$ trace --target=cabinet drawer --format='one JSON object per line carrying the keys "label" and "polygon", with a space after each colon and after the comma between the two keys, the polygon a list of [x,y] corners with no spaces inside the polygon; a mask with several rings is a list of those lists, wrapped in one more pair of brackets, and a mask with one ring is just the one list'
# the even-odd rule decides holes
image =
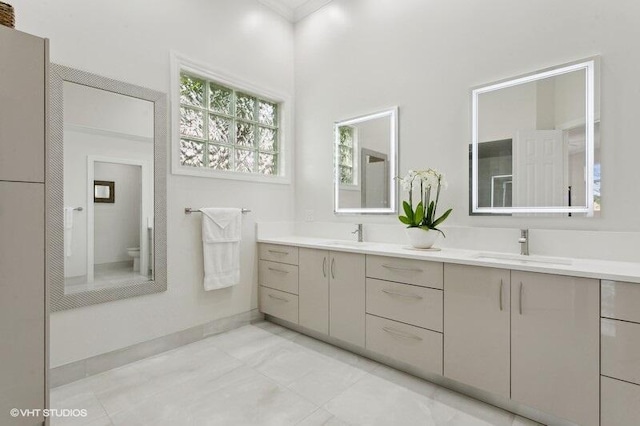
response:
{"label": "cabinet drawer", "polygon": [[413,366],[424,372],[442,374],[443,368],[443,334],[370,315],[366,315],[366,348],[373,351]]}
{"label": "cabinet drawer", "polygon": [[443,328],[443,291],[411,285],[383,281],[369,278],[366,283],[366,312],[372,314],[390,319],[441,332]]}
{"label": "cabinet drawer", "polygon": [[604,317],[617,319],[636,322],[640,323],[640,311],[637,306],[640,306],[640,284],[634,283],[611,281],[602,280],[601,285],[601,315]]}
{"label": "cabinet drawer", "polygon": [[259,259],[289,264],[294,265],[298,265],[298,248],[284,245],[266,244],[259,244]]}
{"label": "cabinet drawer", "polygon": [[259,284],[271,288],[295,294],[298,294],[298,266],[297,266],[261,260],[259,262]]}
{"label": "cabinet drawer", "polygon": [[260,309],[263,313],[271,315],[296,324],[298,323],[298,296],[264,287],[260,287]]}
{"label": "cabinet drawer", "polygon": [[640,384],[640,347],[640,324],[631,323],[627,322],[607,319],[601,319],[601,346],[602,370],[601,374],[618,379]]}
{"label": "cabinet drawer", "polygon": [[640,418],[640,386],[605,377],[601,377],[601,426],[624,426],[637,425]]}
{"label": "cabinet drawer", "polygon": [[443,264],[439,262],[431,262],[427,261],[367,255],[366,260],[366,269],[367,277],[427,287],[443,289]]}

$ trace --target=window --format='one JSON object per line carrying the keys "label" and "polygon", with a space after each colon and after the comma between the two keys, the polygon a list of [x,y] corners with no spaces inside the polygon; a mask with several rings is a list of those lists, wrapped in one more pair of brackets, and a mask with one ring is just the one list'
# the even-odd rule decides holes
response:
{"label": "window", "polygon": [[280,137],[280,104],[188,73],[180,72],[180,127],[179,161],[181,166],[207,170],[225,171],[265,175],[279,175]]}
{"label": "window", "polygon": [[349,126],[340,126],[338,130],[339,134],[338,147],[339,151],[338,160],[339,173],[340,183],[344,185],[357,185],[356,176],[356,160],[355,156],[356,148],[356,128]]}

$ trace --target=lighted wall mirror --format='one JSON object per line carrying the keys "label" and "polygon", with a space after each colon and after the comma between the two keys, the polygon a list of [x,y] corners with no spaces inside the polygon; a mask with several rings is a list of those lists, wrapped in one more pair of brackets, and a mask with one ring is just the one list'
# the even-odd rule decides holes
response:
{"label": "lighted wall mirror", "polygon": [[395,178],[397,171],[398,136],[397,125],[398,108],[394,107],[380,112],[336,122],[334,126],[334,210],[336,214],[394,214],[397,210],[397,184]]}
{"label": "lighted wall mirror", "polygon": [[584,60],[481,86],[472,90],[472,141],[469,149],[471,214],[500,214],[504,215],[549,214],[568,216],[593,216],[600,208],[600,130],[597,83],[598,57]]}
{"label": "lighted wall mirror", "polygon": [[52,310],[57,311],[162,291],[166,290],[166,193],[167,99],[163,93],[52,63],[50,76],[51,98],[50,128],[51,136],[48,170],[49,240],[53,246],[48,251],[48,257]]}

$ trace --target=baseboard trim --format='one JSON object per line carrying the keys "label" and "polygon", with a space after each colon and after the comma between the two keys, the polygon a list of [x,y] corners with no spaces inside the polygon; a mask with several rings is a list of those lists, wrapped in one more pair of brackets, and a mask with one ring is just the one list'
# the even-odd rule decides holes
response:
{"label": "baseboard trim", "polygon": [[122,366],[164,352],[198,341],[211,336],[238,328],[264,319],[264,315],[256,309],[247,312],[219,319],[184,330],[154,339],[136,344],[120,349],[49,369],[49,388],[57,387]]}

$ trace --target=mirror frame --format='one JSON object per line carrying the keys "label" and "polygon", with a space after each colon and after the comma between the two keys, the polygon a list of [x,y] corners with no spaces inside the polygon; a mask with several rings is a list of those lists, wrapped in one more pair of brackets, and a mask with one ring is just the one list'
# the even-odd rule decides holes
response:
{"label": "mirror frame", "polygon": [[[50,290],[50,310],[60,311],[143,295],[167,291],[166,246],[166,191],[167,169],[167,95],[161,92],[68,67],[52,63],[50,67],[49,86],[50,95],[48,108],[49,120],[49,140],[47,158],[46,220],[47,226],[47,286]],[[64,215],[64,110],[63,83],[68,82],[148,101],[154,103],[154,280],[134,280],[120,287],[106,288],[69,294],[65,294],[64,262]]]}
{"label": "mirror frame", "polygon": [[[471,93],[472,103],[472,161],[471,214],[500,215],[523,213],[548,213],[552,214],[565,213],[572,213],[583,214],[591,218],[594,213],[594,199],[593,195],[594,183],[594,156],[596,85],[596,69],[599,60],[598,56],[554,67],[480,86],[472,89]],[[586,139],[586,197],[584,206],[564,207],[560,206],[542,207],[480,207],[478,199],[478,146],[479,142],[478,127],[478,101],[481,94],[491,92],[556,76],[579,70],[586,70],[585,89],[586,109],[585,113]]]}
{"label": "mirror frame", "polygon": [[334,214],[371,214],[388,215],[397,213],[397,207],[398,187],[396,179],[398,167],[398,106],[377,112],[345,120],[335,122],[334,127],[333,158],[336,165],[339,163],[339,150],[337,149],[339,142],[338,127],[357,124],[379,118],[389,117],[390,121],[390,133],[389,170],[388,174],[389,184],[389,208],[346,208],[340,207],[339,202],[340,183],[339,174],[339,167],[334,167]]}

